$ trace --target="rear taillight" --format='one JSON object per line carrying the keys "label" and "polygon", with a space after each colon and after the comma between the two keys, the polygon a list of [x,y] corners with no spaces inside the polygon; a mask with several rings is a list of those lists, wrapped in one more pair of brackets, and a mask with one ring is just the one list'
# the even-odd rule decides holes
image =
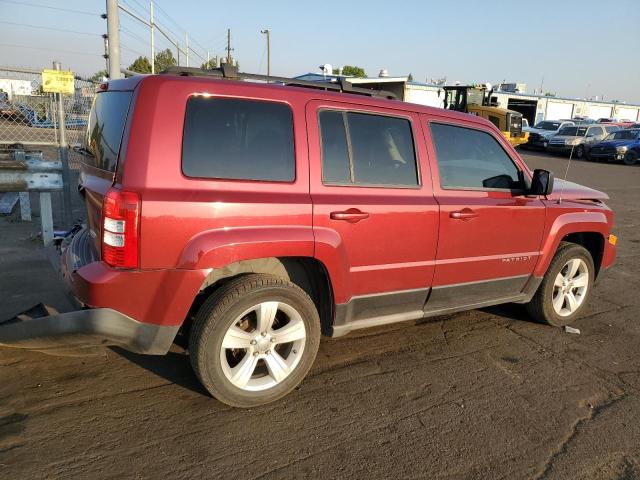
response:
{"label": "rear taillight", "polygon": [[140,199],[137,193],[128,191],[123,191],[113,188],[104,196],[102,215],[103,220],[102,231],[102,260],[110,266],[122,268],[137,268],[139,264],[138,246],[139,234]]}

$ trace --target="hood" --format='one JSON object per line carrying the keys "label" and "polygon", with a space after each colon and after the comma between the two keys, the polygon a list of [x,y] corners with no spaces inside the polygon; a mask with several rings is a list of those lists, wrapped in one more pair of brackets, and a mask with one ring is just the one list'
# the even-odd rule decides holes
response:
{"label": "hood", "polygon": [[560,197],[560,192],[562,192],[562,200],[606,200],[610,198],[606,193],[572,182],[559,179],[555,179],[553,191],[547,198],[550,200],[558,200]]}
{"label": "hood", "polygon": [[613,147],[628,146],[636,142],[638,140],[628,139],[618,139],[616,140],[611,140],[599,142],[595,145],[593,146],[604,147]]}

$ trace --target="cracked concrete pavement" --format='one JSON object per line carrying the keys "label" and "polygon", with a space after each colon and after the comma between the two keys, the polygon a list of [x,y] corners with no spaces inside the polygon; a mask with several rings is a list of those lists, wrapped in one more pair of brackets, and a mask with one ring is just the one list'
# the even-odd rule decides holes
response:
{"label": "cracked concrete pavement", "polygon": [[[110,348],[90,357],[56,357],[10,349],[0,349],[0,478],[252,478],[291,478],[570,479],[640,479],[640,295],[640,168],[575,161],[569,172],[569,179],[609,192],[620,238],[617,264],[598,281],[588,314],[576,324],[582,334],[576,335],[528,321],[521,306],[508,305],[363,331],[338,339],[323,339],[312,373],[295,392],[277,403],[250,410],[232,409],[210,398],[192,375],[185,352],[178,345],[165,357],[145,357]],[[0,319],[41,300],[62,310],[69,309],[57,279],[33,240],[28,240],[38,226],[0,219]],[[546,167],[562,175],[566,165],[566,158],[525,154],[529,167]]]}

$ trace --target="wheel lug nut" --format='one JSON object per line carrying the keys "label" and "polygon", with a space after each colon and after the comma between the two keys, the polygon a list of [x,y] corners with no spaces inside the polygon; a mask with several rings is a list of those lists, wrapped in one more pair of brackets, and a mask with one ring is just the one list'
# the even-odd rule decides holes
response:
{"label": "wheel lug nut", "polygon": [[268,356],[269,354],[270,356],[271,352],[270,350],[266,350],[266,352],[265,352]]}
{"label": "wheel lug nut", "polygon": [[255,340],[251,340],[250,344],[252,345],[256,345],[257,343],[257,341]]}
{"label": "wheel lug nut", "polygon": [[273,336],[270,340],[271,343],[275,343],[276,340]]}
{"label": "wheel lug nut", "polygon": [[259,352],[257,351],[253,353],[253,356],[258,356],[259,354]]}
{"label": "wheel lug nut", "polygon": [[266,336],[266,332],[262,332],[261,334],[264,338]]}

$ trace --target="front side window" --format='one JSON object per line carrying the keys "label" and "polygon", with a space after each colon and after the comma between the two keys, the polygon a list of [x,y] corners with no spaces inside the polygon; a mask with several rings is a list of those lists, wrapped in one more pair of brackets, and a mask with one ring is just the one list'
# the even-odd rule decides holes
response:
{"label": "front side window", "polygon": [[587,136],[597,136],[602,134],[602,128],[600,127],[593,127],[589,129],[587,133]]}
{"label": "front side window", "polygon": [[288,105],[273,102],[194,96],[187,101],[183,136],[182,169],[184,174],[189,177],[247,180],[278,181],[293,181],[295,177],[295,161],[292,111]]}
{"label": "front side window", "polygon": [[445,189],[501,189],[514,190],[523,188],[522,182],[519,170],[494,137],[487,133],[473,129],[442,124],[432,123],[430,128],[436,152],[441,187]]}
{"label": "front side window", "polygon": [[408,119],[380,115],[341,111],[324,110],[319,113],[322,155],[323,182],[330,184],[377,185],[400,186],[418,186],[417,166],[411,124]]}

